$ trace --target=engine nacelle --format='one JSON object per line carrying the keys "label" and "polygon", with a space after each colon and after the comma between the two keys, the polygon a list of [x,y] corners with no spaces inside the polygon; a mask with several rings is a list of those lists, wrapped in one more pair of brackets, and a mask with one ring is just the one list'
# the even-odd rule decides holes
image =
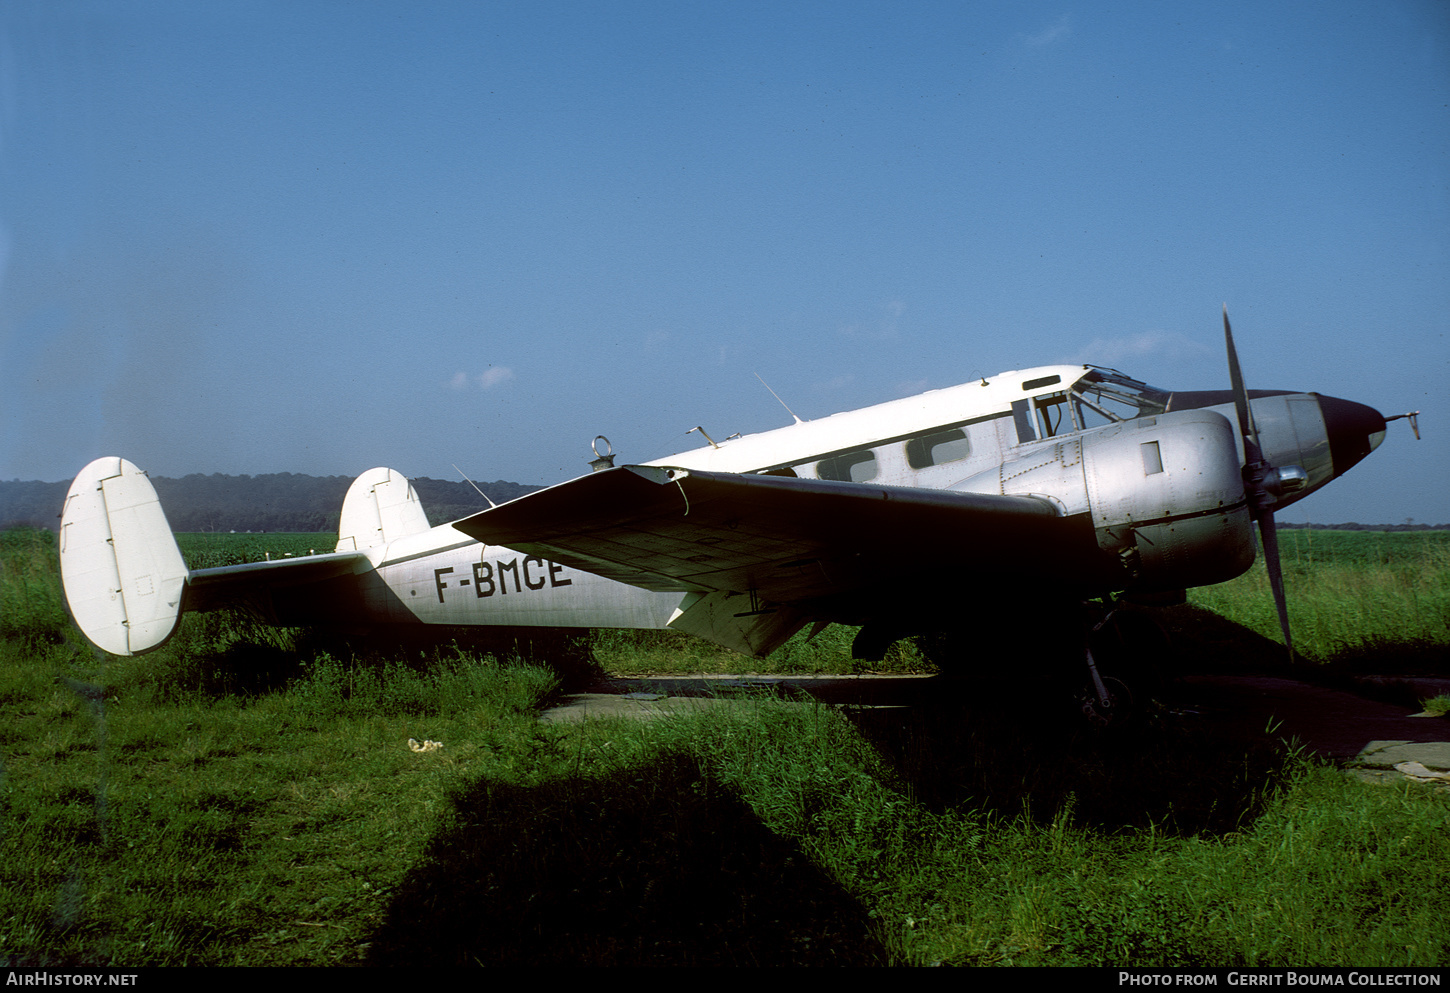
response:
{"label": "engine nacelle", "polygon": [[1035,496],[1052,501],[1064,516],[1089,515],[1109,583],[1125,590],[1165,590],[1212,584],[1240,575],[1255,561],[1252,531],[1233,426],[1221,414],[1206,410],[1186,410],[1115,423],[1031,447],[998,468],[953,485],[953,490]]}

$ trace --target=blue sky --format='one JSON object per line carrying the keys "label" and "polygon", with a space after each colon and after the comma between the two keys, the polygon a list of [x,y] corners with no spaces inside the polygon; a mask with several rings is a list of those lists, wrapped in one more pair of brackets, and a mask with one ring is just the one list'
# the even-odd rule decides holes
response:
{"label": "blue sky", "polygon": [[18,3],[0,6],[0,478],[62,480],[99,455],[122,454],[155,474],[292,472],[353,475],[383,463],[415,476],[552,483],[586,471],[591,437],[605,433],[626,462],[691,448],[697,423],[717,437],[790,422],[755,373],[807,419],[1033,364],[1098,361],[1169,389],[1226,388],[1219,308],[1227,301],[1250,387],[1315,390],[1397,412],[1422,409],[1423,442],[1400,421],[1366,463],[1285,513],[1287,521],[1450,522],[1450,9],[1443,2],[1187,3],[430,3]]}

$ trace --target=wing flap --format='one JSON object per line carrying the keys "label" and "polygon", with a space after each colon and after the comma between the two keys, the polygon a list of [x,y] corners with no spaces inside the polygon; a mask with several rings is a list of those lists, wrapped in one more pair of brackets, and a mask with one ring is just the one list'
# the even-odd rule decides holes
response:
{"label": "wing flap", "polygon": [[624,466],[577,478],[454,523],[454,527],[479,540],[524,550],[648,589],[751,593],[776,604],[838,594],[877,583],[883,570],[906,562],[950,569],[962,555],[986,560],[1055,547],[1070,526],[1049,501],[1027,496],[1006,496],[757,475],[702,472],[650,466]]}

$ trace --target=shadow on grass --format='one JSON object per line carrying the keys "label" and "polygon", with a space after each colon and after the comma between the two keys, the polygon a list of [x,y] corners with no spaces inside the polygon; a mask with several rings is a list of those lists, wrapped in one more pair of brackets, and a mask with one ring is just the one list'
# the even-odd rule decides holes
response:
{"label": "shadow on grass", "polygon": [[1247,674],[1275,675],[1349,692],[1395,705],[1415,707],[1425,694],[1419,680],[1450,680],[1450,646],[1423,638],[1385,639],[1341,647],[1323,662],[1298,657],[1291,663],[1283,645],[1204,608],[1186,604],[1164,613],[1164,626],[1170,636],[1174,653],[1173,666],[1182,673]]}
{"label": "shadow on grass", "polygon": [[687,756],[667,755],[656,762],[597,779],[557,779],[529,789],[481,780],[455,796],[453,814],[393,896],[384,922],[371,937],[368,960],[371,965],[863,965],[883,963],[884,956],[859,905],[787,841],[765,828],[747,804]]}
{"label": "shadow on grass", "polygon": [[1049,824],[1061,811],[1071,810],[1071,823],[1110,831],[1149,828],[1176,835],[1220,834],[1243,829],[1257,817],[1276,788],[1292,773],[1294,746],[1271,736],[1226,735],[1154,703],[1147,713],[1121,727],[1094,729],[1068,708],[1054,709],[1001,701],[980,706],[943,701],[921,706],[900,717],[884,711],[859,711],[853,717],[858,727],[892,766],[914,800],[938,810],[966,805],[1009,818],[1025,815],[1038,824]]}
{"label": "shadow on grass", "polygon": [[[1195,672],[1285,669],[1283,646],[1208,611],[1188,606],[1153,614],[1149,639],[1151,659],[1119,646],[1115,653],[1095,649],[1103,676],[1121,676],[1135,696],[1129,715],[1106,729],[1092,724],[1081,709],[1087,674],[1084,663],[1061,664],[1062,650],[1034,653],[1031,631],[988,632],[974,643],[975,652],[942,665],[945,675],[920,682],[909,710],[857,710],[853,721],[895,770],[915,800],[936,809],[968,805],[1010,818],[1023,814],[1043,825],[1068,808],[1075,823],[1105,830],[1152,828],[1179,835],[1224,834],[1252,824],[1276,789],[1293,773],[1300,747],[1271,734],[1211,726],[1178,706],[1177,677]],[[992,665],[972,665],[976,658],[993,660]]]}
{"label": "shadow on grass", "polygon": [[[974,668],[965,656],[946,678],[925,681],[910,712],[859,711],[854,719],[920,801],[938,809],[967,803],[1011,817],[1025,811],[1042,824],[1070,804],[1075,822],[1111,830],[1154,828],[1180,834],[1222,834],[1249,826],[1278,787],[1299,768],[1305,747],[1264,727],[1210,720],[1195,712],[1195,690],[1177,679],[1191,675],[1278,676],[1411,706],[1417,705],[1415,685],[1393,681],[1376,683],[1364,678],[1368,673],[1439,674],[1450,671],[1450,651],[1416,641],[1345,651],[1329,662],[1290,661],[1284,645],[1208,610],[1185,604],[1153,615],[1165,638],[1151,642],[1157,657],[1149,692],[1127,672],[1120,673],[1137,695],[1135,715],[1120,726],[1095,730],[1074,703],[1075,681],[1083,679],[1083,665],[1056,672],[1034,656],[1032,632],[989,633],[977,640],[975,658],[1012,661]],[[1105,675],[1115,675],[1111,654],[1099,657]],[[1137,658],[1135,667],[1140,673],[1150,668]]]}

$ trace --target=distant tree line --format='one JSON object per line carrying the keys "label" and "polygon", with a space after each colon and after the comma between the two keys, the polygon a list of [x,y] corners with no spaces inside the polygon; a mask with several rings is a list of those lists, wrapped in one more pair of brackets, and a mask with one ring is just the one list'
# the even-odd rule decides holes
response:
{"label": "distant tree line", "polygon": [[[151,477],[172,530],[180,532],[230,531],[336,532],[343,500],[353,478],[344,476],[316,477],[302,474],[279,473],[257,475],[191,474],[181,478]],[[57,530],[69,482],[11,481],[0,481],[0,528],[28,525]],[[436,525],[487,509],[488,503],[467,483],[421,477],[411,480],[431,524]],[[542,487],[499,481],[478,484],[494,503],[502,503]]]}
{"label": "distant tree line", "polygon": [[1278,529],[1294,529],[1360,531],[1395,532],[1443,530],[1450,530],[1450,524],[1443,523],[1434,525],[1415,522],[1411,519],[1399,524],[1363,524],[1355,522],[1332,524],[1276,522]]}

